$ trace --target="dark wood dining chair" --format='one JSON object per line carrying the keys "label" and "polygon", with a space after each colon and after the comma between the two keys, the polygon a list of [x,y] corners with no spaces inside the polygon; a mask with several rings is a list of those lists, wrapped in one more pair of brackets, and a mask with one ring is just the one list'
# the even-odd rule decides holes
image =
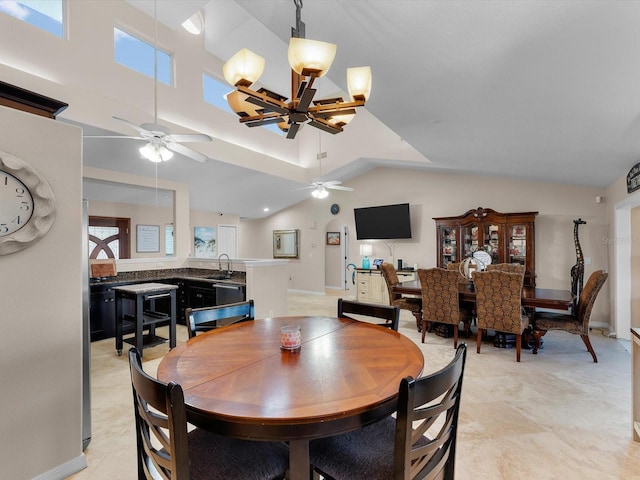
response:
{"label": "dark wood dining chair", "polygon": [[537,354],[540,344],[540,338],[550,330],[563,330],[573,334],[580,335],[586,347],[593,359],[594,363],[597,363],[597,357],[589,338],[589,324],[591,312],[596,299],[605,282],[608,277],[608,273],[603,270],[593,271],[581,292],[575,313],[538,312],[534,313],[533,332],[532,332],[535,342],[533,353]]}
{"label": "dark wood dining chair", "polygon": [[255,318],[254,300],[247,300],[247,301],[211,307],[195,308],[186,308],[185,313],[189,339],[193,337],[199,332],[205,332],[220,327],[243,321],[252,320]]}
{"label": "dark wood dining chair", "polygon": [[315,472],[330,480],[375,480],[440,479],[453,480],[455,471],[455,461],[458,418],[466,356],[466,344],[460,344],[457,349],[453,360],[441,370],[415,380],[408,376],[400,381],[397,414],[351,432],[323,439],[313,440],[310,444],[310,460]]}
{"label": "dark wood dining chair", "polygon": [[385,323],[377,323],[377,325],[384,326],[398,332],[400,308],[396,306],[391,306],[376,304],[365,303],[356,301],[346,300],[339,297],[337,307],[337,316],[340,317],[352,318],[348,314],[377,318],[386,320]]}
{"label": "dark wood dining chair", "polygon": [[459,273],[453,270],[437,268],[418,269],[417,273],[420,281],[422,294],[422,342],[424,344],[427,322],[446,324],[453,326],[454,348],[457,348],[459,328],[461,322],[465,325],[470,324],[472,317],[472,312],[465,307],[460,306],[458,291]]}
{"label": "dark wood dining chair", "polygon": [[410,311],[416,319],[416,327],[419,332],[422,328],[422,302],[421,298],[407,297],[392,291],[394,286],[398,285],[399,281],[394,265],[384,262],[380,267],[387,287],[390,305],[393,306],[397,306],[401,309]]}
{"label": "dark wood dining chair", "polygon": [[529,324],[528,316],[523,311],[521,304],[521,298],[524,278],[523,274],[493,270],[491,271],[473,272],[474,287],[476,292],[476,309],[478,330],[477,337],[477,353],[480,354],[483,334],[490,329],[496,332],[516,334],[516,358],[519,363],[521,358],[522,334]]}
{"label": "dark wood dining chair", "polygon": [[223,436],[197,428],[187,432],[188,413],[185,407],[183,390],[180,385],[172,383],[166,384],[144,373],[138,349],[130,348],[129,358],[136,429],[138,480],[163,479],[179,480],[222,479],[253,480],[283,479],[288,465],[288,449],[283,443],[242,440]]}

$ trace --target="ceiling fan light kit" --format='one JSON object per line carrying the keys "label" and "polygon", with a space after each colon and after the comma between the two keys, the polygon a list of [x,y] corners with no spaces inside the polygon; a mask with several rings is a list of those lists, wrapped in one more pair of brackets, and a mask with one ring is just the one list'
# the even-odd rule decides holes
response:
{"label": "ceiling fan light kit", "polygon": [[151,143],[148,143],[139,149],[140,154],[145,158],[155,163],[157,163],[170,160],[173,156],[173,152],[172,152],[167,148],[161,145],[155,145]]}
{"label": "ceiling fan light kit", "polygon": [[314,100],[316,89],[312,88],[315,79],[324,76],[330,68],[336,55],[337,45],[305,38],[305,24],[301,20],[302,0],[293,0],[296,7],[296,27],[293,28],[288,50],[288,59],[291,69],[291,95],[289,101],[283,96],[262,88],[255,90],[250,88],[260,77],[265,67],[265,59],[245,48],[233,55],[223,66],[223,74],[227,82],[236,88],[241,95],[237,96],[228,95],[227,100],[232,110],[240,116],[239,122],[251,127],[261,126],[276,123],[289,139],[294,139],[301,125],[308,123],[314,127],[332,134],[342,132],[344,126],[352,119],[356,112],[356,107],[364,106],[371,92],[371,67],[347,68],[347,79],[350,101],[345,101],[341,98]]}

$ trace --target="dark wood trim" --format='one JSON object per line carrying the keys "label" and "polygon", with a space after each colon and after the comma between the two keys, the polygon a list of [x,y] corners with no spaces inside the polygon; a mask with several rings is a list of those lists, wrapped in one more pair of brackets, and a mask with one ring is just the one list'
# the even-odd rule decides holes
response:
{"label": "dark wood trim", "polygon": [[52,98],[0,81],[0,105],[43,116],[55,119],[57,115],[68,107],[68,104]]}

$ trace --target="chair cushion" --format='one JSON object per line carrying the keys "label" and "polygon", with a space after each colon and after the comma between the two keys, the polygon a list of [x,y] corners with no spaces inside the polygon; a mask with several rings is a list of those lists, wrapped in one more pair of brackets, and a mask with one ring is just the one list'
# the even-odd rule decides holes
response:
{"label": "chair cushion", "polygon": [[420,312],[422,309],[422,300],[419,298],[405,297],[401,297],[392,301],[392,306],[397,306],[401,309],[408,310],[414,312]]}
{"label": "chair cushion", "polygon": [[583,331],[583,322],[578,320],[574,315],[550,312],[536,312],[535,314],[534,321],[535,329],[540,330],[564,330],[576,334],[588,334],[588,331]]}
{"label": "chair cushion", "polygon": [[209,479],[266,480],[284,478],[284,473],[288,466],[288,449],[284,443],[243,440],[222,436],[200,429],[194,429],[188,436],[189,455],[191,480]]}
{"label": "chair cushion", "polygon": [[352,432],[323,439],[315,440],[310,443],[310,463],[335,479],[364,480],[385,480],[393,478],[395,420],[392,416]]}

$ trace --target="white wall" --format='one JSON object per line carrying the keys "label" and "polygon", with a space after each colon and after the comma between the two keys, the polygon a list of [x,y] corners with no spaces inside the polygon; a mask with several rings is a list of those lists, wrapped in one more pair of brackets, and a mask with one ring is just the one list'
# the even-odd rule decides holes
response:
{"label": "white wall", "polygon": [[[355,240],[353,208],[397,203],[410,202],[413,238],[396,242],[391,246],[380,241],[374,242],[374,256],[394,262],[402,257],[404,264],[431,267],[436,265],[436,235],[434,217],[459,215],[478,207],[490,208],[502,212],[539,211],[536,221],[536,285],[543,288],[570,289],[570,270],[576,259],[573,238],[573,219],[582,218],[588,222],[580,228],[580,240],[585,257],[591,258],[591,264],[585,266],[585,279],[594,270],[609,267],[608,246],[601,240],[607,235],[609,224],[606,203],[595,204],[596,195],[604,196],[604,189],[557,184],[404,169],[378,168],[346,183],[354,192],[333,192],[324,200],[309,199],[263,220],[241,221],[240,250],[242,256],[271,257],[271,233],[274,229],[297,228],[301,230],[300,259],[291,261],[289,267],[291,289],[323,293],[325,286],[325,236],[327,225],[346,224],[351,232],[349,261],[360,265],[359,242]],[[605,292],[596,304],[591,319],[596,323],[609,323],[609,293]],[[337,202],[341,207],[339,215],[331,215],[329,206]]]}
{"label": "white wall", "polygon": [[57,203],[57,216],[49,233],[35,244],[19,252],[0,257],[0,300],[3,343],[0,352],[0,376],[3,385],[0,397],[0,453],[1,477],[9,479],[62,478],[85,465],[82,449],[81,415],[82,345],[82,276],[87,274],[82,269],[81,247],[82,237],[82,211],[81,180],[82,142],[80,129],[52,120],[6,108],[0,106],[0,149],[21,158],[39,171],[51,184]]}

